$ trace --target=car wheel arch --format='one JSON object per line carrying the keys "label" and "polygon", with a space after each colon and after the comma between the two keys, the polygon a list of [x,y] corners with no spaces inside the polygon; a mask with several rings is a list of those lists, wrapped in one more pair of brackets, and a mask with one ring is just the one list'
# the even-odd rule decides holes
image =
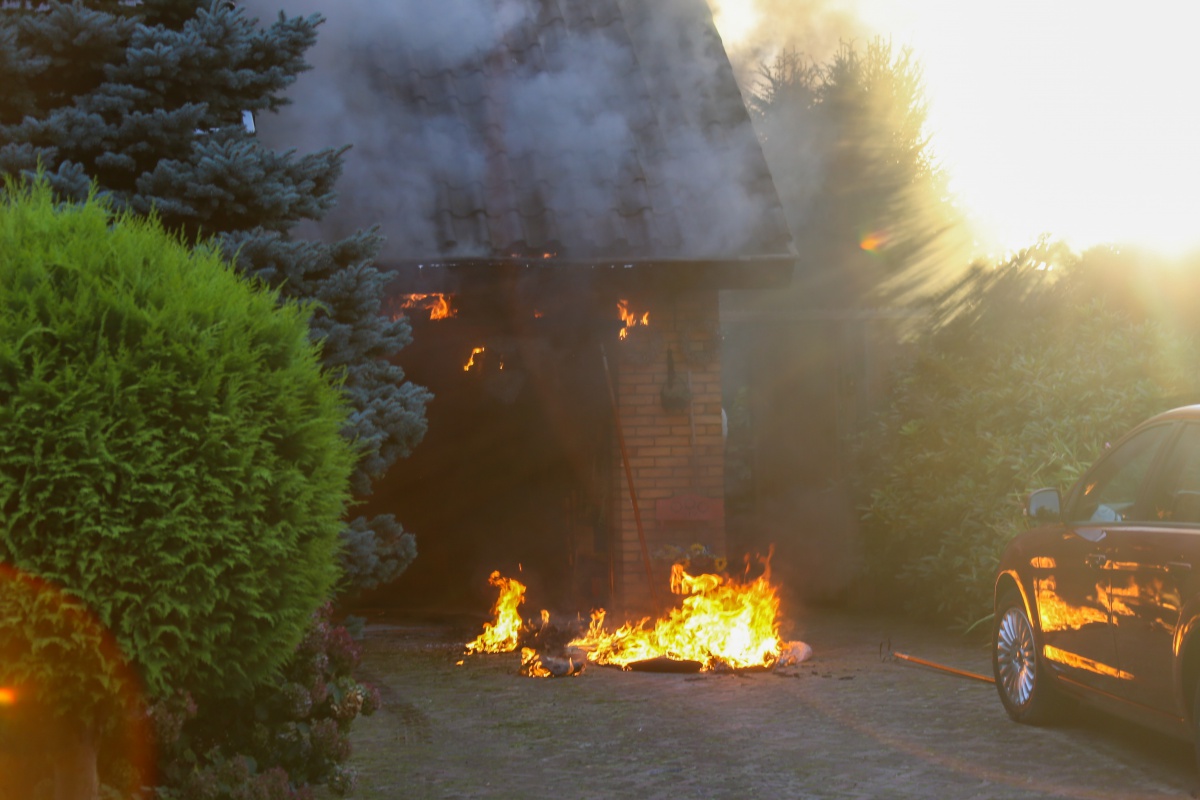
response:
{"label": "car wheel arch", "polygon": [[1041,638],[1040,619],[1020,577],[1013,570],[1006,570],[999,574],[995,583],[993,599],[994,604],[1009,591],[1014,591],[1020,596],[1039,643]]}
{"label": "car wheel arch", "polygon": [[1015,722],[1040,726],[1058,720],[1062,705],[1062,698],[1043,654],[1041,637],[1036,613],[1016,573],[999,576],[996,585],[995,611],[993,617],[992,662],[994,683],[1007,713]]}
{"label": "car wheel arch", "polygon": [[1176,688],[1182,706],[1190,722],[1195,713],[1193,706],[1200,677],[1200,609],[1194,608],[1186,618],[1187,622],[1180,626],[1176,644],[1177,682]]}

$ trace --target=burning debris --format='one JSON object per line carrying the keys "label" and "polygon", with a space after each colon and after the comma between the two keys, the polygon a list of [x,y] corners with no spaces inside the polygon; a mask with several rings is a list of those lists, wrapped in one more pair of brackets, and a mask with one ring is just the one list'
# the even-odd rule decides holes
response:
{"label": "burning debris", "polygon": [[416,309],[428,311],[428,319],[432,321],[449,318],[457,316],[457,310],[452,307],[451,302],[452,296],[438,293],[430,294],[411,294],[403,296],[403,302],[399,305],[400,311],[393,318],[401,317],[404,311],[410,311]]}
{"label": "burning debris", "polygon": [[525,676],[538,678],[574,676],[582,673],[586,663],[584,659],[575,656],[561,657],[542,655],[532,648],[524,647],[521,651],[521,664],[520,673]]}
{"label": "burning debris", "polygon": [[631,310],[629,301],[625,299],[620,299],[617,304],[618,314],[624,326],[619,333],[619,338],[623,340],[627,338],[630,329],[638,325],[649,326],[649,312],[645,312],[639,317]]}
{"label": "burning debris", "polygon": [[[519,607],[524,601],[527,587],[518,580],[502,577],[498,571],[493,571],[488,582],[499,589],[499,595],[492,609],[495,621],[485,624],[481,635],[465,646],[466,654],[485,653],[506,653],[521,650],[521,674],[531,677],[561,677],[579,675],[587,662],[581,651],[567,652],[567,644],[579,631],[566,631],[551,624],[549,611],[542,610],[540,624],[524,620],[519,613]],[[554,650],[562,652],[562,656],[547,655],[540,651]]]}
{"label": "burning debris", "polygon": [[813,652],[811,646],[804,642],[793,641],[788,643],[781,652],[776,664],[776,668],[794,667],[811,658]]}
{"label": "burning debris", "polygon": [[628,623],[611,632],[604,628],[605,611],[596,611],[586,634],[570,644],[587,650],[590,661],[630,668],[637,663],[663,658],[678,661],[698,661],[704,671],[774,666],[784,646],[779,634],[779,596],[770,582],[769,565],[759,577],[744,583],[716,574],[689,575],[679,563],[672,566],[671,591],[683,597],[680,605],[651,625],[647,617],[636,624]]}
{"label": "burning debris", "polygon": [[682,598],[678,606],[652,624],[648,617],[610,632],[604,626],[606,612],[602,609],[593,612],[590,624],[582,636],[552,624],[548,611],[541,611],[541,625],[523,621],[516,609],[524,599],[525,586],[494,572],[488,581],[502,591],[493,609],[497,620],[485,624],[483,634],[467,646],[467,652],[511,652],[521,647],[521,674],[531,677],[560,677],[581,674],[586,661],[640,671],[681,672],[763,669],[793,665],[811,656],[812,648],[801,642],[784,643],[779,636],[779,596],[770,581],[769,560],[763,560],[763,573],[751,580],[739,580],[716,574],[689,575],[681,564],[672,565],[671,591]]}

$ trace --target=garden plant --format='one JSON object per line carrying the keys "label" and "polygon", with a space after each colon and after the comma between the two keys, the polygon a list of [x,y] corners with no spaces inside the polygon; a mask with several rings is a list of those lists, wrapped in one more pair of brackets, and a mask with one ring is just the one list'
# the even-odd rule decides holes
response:
{"label": "garden plant", "polygon": [[1067,488],[1114,438],[1153,413],[1200,399],[1193,366],[1196,362],[1195,330],[1176,323],[1138,287],[1150,284],[1165,286],[1163,267],[1100,250],[1079,257],[1060,244],[1042,241],[999,265],[979,266],[939,298],[926,328],[914,341],[915,356],[896,377],[889,405],[866,426],[858,438],[856,472],[861,490],[868,582],[877,600],[966,628],[990,615],[997,556],[1007,540],[1024,528],[1023,499],[1030,490],[1043,487]]}
{"label": "garden plant", "polygon": [[[272,288],[277,303],[300,302],[323,367],[337,376],[348,411],[340,426],[340,437],[354,449],[349,483],[356,498],[370,494],[373,483],[423,439],[428,391],[410,382],[393,358],[412,339],[408,322],[380,314],[386,278],[371,262],[381,241],[376,230],[361,230],[331,242],[308,241],[295,234],[300,223],[321,218],[334,204],[344,148],[329,147],[305,154],[275,151],[255,134],[256,121],[289,102],[285,92],[307,68],[304,55],[315,42],[322,17],[278,15],[262,24],[232,0],[78,0],[3,4],[0,16],[0,173],[27,184],[41,175],[59,201],[82,203],[95,192],[115,211],[153,218],[185,244],[221,252],[237,271]],[[241,734],[247,728],[207,691],[160,696],[152,728],[165,738],[158,748],[162,796],[255,797],[268,790],[263,776],[290,763],[281,785],[303,793],[305,784],[331,782],[338,790],[350,787],[344,742],[338,741],[327,759],[310,735],[332,707],[326,687],[350,687],[349,660],[335,656],[342,635],[318,636],[330,619],[328,612],[309,616],[309,635],[329,646],[321,657],[299,648],[236,707],[296,743],[295,751],[316,756],[301,770],[293,753],[281,762],[278,748],[257,748]],[[341,545],[326,552],[342,569],[331,591],[342,595],[376,587],[396,578],[416,555],[416,540],[392,514],[344,517],[340,527]],[[310,711],[298,715],[285,699],[297,695],[292,675],[312,659],[332,666],[318,670],[327,680],[312,679]],[[339,736],[354,716],[339,705]],[[262,648],[280,647],[299,636],[285,635]],[[186,776],[209,776],[186,787]],[[370,694],[355,682],[354,696]]]}
{"label": "garden plant", "polygon": [[[190,250],[152,220],[110,213],[100,201],[59,205],[45,183],[23,191],[10,184],[0,209],[0,559],[8,571],[0,613],[0,685],[15,687],[16,704],[35,703],[45,718],[59,720],[53,738],[97,753],[107,732],[122,722],[110,700],[137,690],[150,699],[185,690],[202,703],[236,702],[279,673],[338,579],[337,552],[355,453],[340,433],[349,413],[334,378],[323,371],[308,329],[309,310],[235,273],[212,248]],[[132,667],[132,683],[122,686],[122,660]],[[55,760],[54,769],[85,761]]]}

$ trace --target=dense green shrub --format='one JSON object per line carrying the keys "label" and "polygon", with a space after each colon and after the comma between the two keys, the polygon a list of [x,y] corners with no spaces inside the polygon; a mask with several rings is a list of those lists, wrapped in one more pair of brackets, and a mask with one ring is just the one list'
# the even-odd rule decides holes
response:
{"label": "dense green shrub", "polygon": [[[223,0],[52,0],[0,4],[0,177],[43,177],[63,199],[82,201],[94,187],[118,208],[158,215],[167,229],[183,234],[190,244],[206,236],[246,275],[259,277],[284,297],[311,304],[310,334],[321,341],[324,367],[341,372],[343,394],[352,411],[342,432],[359,453],[350,482],[356,496],[365,496],[398,458],[406,457],[425,435],[428,392],[407,380],[393,357],[412,340],[409,320],[379,313],[390,277],[371,264],[383,241],[378,231],[338,232],[336,241],[307,241],[299,223],[319,220],[333,207],[346,146],[301,153],[245,129],[245,113],[255,113],[260,132],[270,131],[272,113],[290,103],[286,92],[309,66],[305,60],[323,20],[319,14],[283,15],[274,7]],[[359,518],[344,529],[355,557],[347,580],[390,581],[416,555],[415,543],[394,518]],[[248,9],[251,4],[266,10],[262,24]],[[369,551],[376,544],[383,550],[376,558]]]}
{"label": "dense green shrub", "polygon": [[[82,206],[57,206],[43,185],[25,191],[10,184],[0,203],[0,562],[58,587],[94,613],[136,668],[146,694],[159,697],[181,688],[205,698],[246,698],[258,683],[277,672],[306,632],[312,612],[328,598],[338,576],[337,552],[354,452],[339,433],[348,418],[340,393],[319,367],[318,348],[309,341],[308,311],[238,276],[212,252],[187,250],[152,220],[113,216],[94,200]],[[0,684],[55,686],[71,659],[42,657],[43,620],[25,618],[21,606],[0,605]],[[76,698],[57,712],[87,720],[89,705]]]}
{"label": "dense green shrub", "polygon": [[[966,625],[989,614],[995,565],[1002,546],[1023,527],[1022,504],[1026,492],[1046,485],[1065,489],[1111,440],[1150,414],[1197,399],[1189,332],[1162,325],[1153,314],[1141,312],[1111,280],[1120,273],[1094,269],[1095,259],[1077,259],[1061,248],[1042,243],[998,267],[978,269],[943,298],[932,328],[919,338],[916,358],[898,378],[889,407],[867,426],[858,443],[858,473],[863,493],[869,580],[884,602]],[[1136,269],[1119,279],[1132,286]]]}

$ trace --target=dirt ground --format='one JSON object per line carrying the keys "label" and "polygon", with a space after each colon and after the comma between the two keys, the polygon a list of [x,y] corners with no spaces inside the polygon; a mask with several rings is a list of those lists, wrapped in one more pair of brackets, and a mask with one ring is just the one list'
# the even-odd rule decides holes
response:
{"label": "dirt ground", "polygon": [[380,687],[386,707],[358,723],[353,737],[360,798],[992,798],[1147,798],[1199,796],[1190,745],[1085,712],[1061,728],[1032,728],[1009,722],[990,683],[955,677],[887,657],[888,649],[989,675],[987,647],[940,631],[887,619],[821,611],[794,621],[784,632],[813,646],[814,658],[792,670],[752,674],[647,674],[593,666],[576,678],[537,680],[519,676],[517,654],[469,657],[458,667],[463,643],[479,632],[462,624],[422,622],[373,615],[366,631],[362,676]]}

